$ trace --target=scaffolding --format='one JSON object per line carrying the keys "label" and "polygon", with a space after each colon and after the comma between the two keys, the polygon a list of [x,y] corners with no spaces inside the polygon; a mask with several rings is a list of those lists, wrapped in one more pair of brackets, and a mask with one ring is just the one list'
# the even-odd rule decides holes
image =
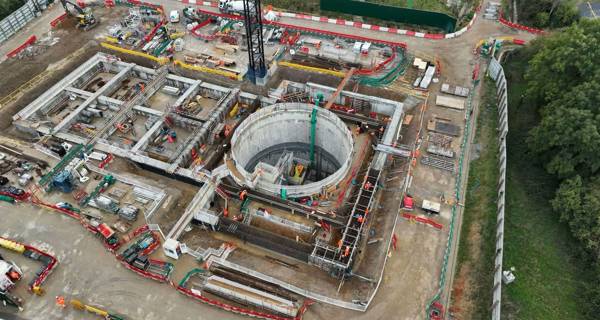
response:
{"label": "scaffolding", "polygon": [[339,245],[335,247],[322,242],[317,242],[309,258],[310,263],[322,269],[327,271],[334,277],[342,278],[350,272],[361,237],[362,231],[373,205],[378,184],[380,177],[380,171],[370,167],[361,186],[345,228]]}

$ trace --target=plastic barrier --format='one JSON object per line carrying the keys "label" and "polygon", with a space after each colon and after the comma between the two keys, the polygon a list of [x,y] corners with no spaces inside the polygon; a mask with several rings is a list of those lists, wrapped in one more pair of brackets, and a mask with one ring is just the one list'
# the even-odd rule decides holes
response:
{"label": "plastic barrier", "polygon": [[24,245],[15,241],[9,239],[1,238],[0,239],[0,247],[19,253],[23,253],[26,249]]}
{"label": "plastic barrier", "polygon": [[63,13],[63,14],[59,16],[50,22],[51,27],[53,28],[55,27],[62,22],[68,17],[68,15],[67,13]]}
{"label": "plastic barrier", "polygon": [[301,315],[294,318],[284,317],[251,310],[243,308],[230,305],[216,300],[210,299],[201,295],[196,294],[189,289],[180,286],[176,286],[177,291],[185,295],[210,305],[215,306],[227,311],[247,316],[258,318],[273,320],[301,320]]}
{"label": "plastic barrier", "polygon": [[165,57],[157,57],[138,51],[126,49],[121,47],[104,42],[102,42],[101,45],[102,47],[119,52],[132,55],[137,56],[151,60],[158,63],[162,65],[168,63],[169,59]]}
{"label": "plastic barrier", "polygon": [[191,70],[196,71],[207,73],[214,74],[226,77],[234,80],[241,81],[243,77],[239,74],[235,74],[235,73],[217,69],[207,68],[209,67],[191,65],[183,62],[179,60],[175,60],[174,62],[176,66]]}
{"label": "plastic barrier", "polygon": [[33,35],[29,37],[25,42],[15,49],[9,52],[6,56],[6,57],[11,58],[15,56],[22,51],[27,47],[31,45],[36,42],[37,38],[35,35]]}
{"label": "plastic barrier", "polygon": [[156,275],[143,270],[133,266],[129,264],[125,261],[123,260],[119,260],[122,265],[128,269],[136,273],[145,278],[157,281],[162,283],[167,282],[168,278],[168,277]]}
{"label": "plastic barrier", "polygon": [[[442,34],[434,34],[420,33],[410,30],[400,29],[392,27],[386,27],[341,19],[331,18],[324,16],[315,16],[308,14],[279,11],[273,11],[278,17],[282,17],[322,22],[331,24],[342,25],[358,28],[384,32],[415,37],[418,36],[433,40],[439,40],[453,38],[460,36],[472,27],[477,17],[480,10],[480,5],[475,11],[473,17],[466,27],[458,31],[452,33]],[[186,4],[193,4],[214,7],[218,7],[218,2],[203,1],[197,0],[174,0]]]}
{"label": "plastic barrier", "polygon": [[158,24],[154,26],[154,27],[144,38],[144,42],[149,42],[154,36],[160,27],[162,27],[165,23],[164,19],[163,21],[162,19]]}
{"label": "plastic barrier", "polygon": [[[306,33],[310,33],[327,36],[334,37],[338,37],[356,40],[359,41],[369,42],[386,45],[394,47],[398,47],[407,48],[406,43],[402,42],[397,42],[382,40],[359,36],[358,35],[341,33],[324,30],[317,29],[301,26],[287,24],[275,21],[264,21],[264,25],[271,25],[288,29],[296,30],[302,32]],[[211,16],[215,16],[229,19],[238,20],[244,19],[240,16],[228,14],[220,13],[199,9],[198,8],[198,12]]]}
{"label": "plastic barrier", "polygon": [[416,215],[405,213],[403,213],[402,216],[403,218],[430,226],[436,229],[441,230],[443,229],[443,225],[432,220],[427,218],[420,217]]}
{"label": "plastic barrier", "polygon": [[216,36],[215,34],[211,35],[205,35],[198,32],[199,29],[209,24],[212,20],[212,18],[209,18],[204,21],[200,23],[191,30],[189,31],[195,36],[204,40],[210,41],[216,38]]}
{"label": "plastic barrier", "polygon": [[29,286],[29,291],[34,292],[34,288],[39,288],[47,278],[54,269],[58,263],[58,260],[54,257],[50,255],[43,251],[31,246],[25,245],[26,249],[37,253],[50,259],[50,263],[40,272],[35,274],[39,274]]}
{"label": "plastic barrier", "polygon": [[546,32],[543,30],[529,27],[515,23],[509,21],[504,18],[503,19],[503,14],[502,10],[499,14],[499,16],[498,21],[502,24],[511,28],[512,28],[529,32],[535,34],[543,34]]}
{"label": "plastic barrier", "polygon": [[39,288],[43,283],[56,266],[58,264],[58,260],[53,256],[35,247],[31,246],[15,241],[2,237],[0,237],[0,247],[15,251],[22,254],[27,250],[32,251],[36,253],[49,259],[49,263],[45,267],[43,270],[37,272],[35,277],[28,287],[28,291],[34,292],[34,288]]}
{"label": "plastic barrier", "polygon": [[393,55],[388,58],[374,67],[373,69],[361,69],[356,71],[355,74],[360,75],[369,75],[379,71],[396,58],[396,51],[393,51]]}
{"label": "plastic barrier", "polygon": [[26,192],[19,196],[9,193],[1,191],[0,190],[0,195],[2,195],[10,197],[18,201],[25,201],[32,195],[28,192]]}

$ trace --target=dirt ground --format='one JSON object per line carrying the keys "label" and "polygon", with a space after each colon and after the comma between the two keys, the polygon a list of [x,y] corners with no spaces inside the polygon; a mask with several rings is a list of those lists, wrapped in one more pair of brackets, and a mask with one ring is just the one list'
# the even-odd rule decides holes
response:
{"label": "dirt ground", "polygon": [[[173,311],[177,308],[177,319],[211,319],[218,318],[237,319],[235,315],[206,306],[199,306],[189,299],[180,297],[172,288],[145,280],[123,268],[100,246],[98,241],[84,232],[79,225],[62,217],[25,205],[17,210],[2,203],[1,211],[8,213],[0,231],[18,236],[25,242],[35,239],[49,244],[64,261],[61,265],[61,271],[48,281],[49,294],[42,298],[28,297],[32,303],[22,316],[28,319],[41,319],[39,313],[47,312],[43,319],[77,319],[79,315],[72,313],[63,314],[51,306],[53,294],[64,291],[107,307],[136,319],[164,319],[165,311]],[[392,253],[387,265],[382,285],[368,312],[362,314],[321,304],[311,307],[305,319],[413,319],[421,317],[426,304],[436,290],[439,267],[427,268],[431,260],[440,260],[447,235],[399,219],[395,232],[401,237],[398,253]],[[100,49],[94,35],[119,16],[97,9],[98,16],[109,18],[92,31],[84,32],[73,30],[67,22],[52,34],[60,38],[60,42],[37,56],[20,60],[6,60],[0,64],[0,97],[4,97],[30,79],[48,69],[48,75],[42,82],[13,104],[3,107],[0,128],[4,134],[22,138],[20,134],[10,129],[10,117]],[[481,39],[497,35],[512,35],[517,34],[489,21],[478,19],[471,31],[456,39],[435,41],[360,29],[349,30],[343,26],[327,24],[314,21],[300,21],[302,25],[335,31],[350,32],[365,36],[397,41],[405,41],[412,53],[418,52],[439,58],[443,66],[442,73],[448,75],[454,84],[467,85],[474,62],[472,52],[474,44]],[[462,310],[468,309],[469,283],[469,270],[460,273],[453,285],[449,279],[446,299],[452,287]],[[48,31],[47,21],[61,13],[54,7],[40,18],[47,23],[37,26],[36,34],[40,35]],[[172,203],[186,203],[193,195],[192,190],[180,190],[180,196],[171,198]],[[176,1],[163,0],[152,2],[163,3],[167,9],[180,9],[185,5]],[[162,213],[167,221],[174,210],[165,209]],[[130,168],[134,172],[152,180],[153,176]],[[299,24],[295,20],[286,18],[281,22]],[[451,264],[447,278],[451,278],[454,268]],[[521,38],[530,40],[530,36],[519,34]],[[436,177],[430,177],[429,182],[435,181]]]}
{"label": "dirt ground", "polygon": [[[26,301],[23,312],[19,313],[20,318],[31,320],[60,320],[93,319],[92,315],[82,313],[71,308],[64,310],[55,306],[54,297],[63,294],[67,300],[75,298],[125,316],[129,319],[164,320],[169,314],[175,319],[220,319],[225,315],[221,310],[198,303],[176,292],[171,286],[144,279],[123,267],[114,256],[105,250],[99,240],[83,229],[79,223],[63,215],[58,214],[26,204],[15,206],[2,202],[0,208],[2,215],[2,225],[0,234],[36,246],[46,248],[59,259],[59,265],[49,277],[43,287],[46,291],[45,296],[39,297],[24,293],[23,297]],[[228,312],[225,319],[244,319]],[[38,267],[32,263],[27,263],[27,272]],[[0,305],[0,313],[14,311]],[[25,286],[26,282],[18,285]]]}

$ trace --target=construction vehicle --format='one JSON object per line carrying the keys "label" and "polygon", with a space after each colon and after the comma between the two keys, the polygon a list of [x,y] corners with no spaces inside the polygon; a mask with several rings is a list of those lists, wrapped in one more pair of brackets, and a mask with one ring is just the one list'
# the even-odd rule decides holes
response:
{"label": "construction vehicle", "polygon": [[203,21],[202,17],[200,16],[194,7],[187,7],[182,10],[184,19],[184,23],[187,25],[195,22],[199,23]]}
{"label": "construction vehicle", "polygon": [[85,8],[81,8],[79,5],[68,0],[61,0],[61,3],[67,14],[78,19],[77,28],[82,30],[87,31],[95,27],[99,23],[99,19],[95,17],[90,7]]}
{"label": "construction vehicle", "polygon": [[23,273],[14,263],[4,260],[0,254],[0,301],[5,305],[12,305],[20,309],[22,305],[22,299],[10,294],[10,290],[14,288],[17,282],[22,279]]}
{"label": "construction vehicle", "polygon": [[220,0],[219,3],[219,10],[222,12],[232,14],[230,13],[243,14],[244,12],[244,5],[243,1],[237,0]]}

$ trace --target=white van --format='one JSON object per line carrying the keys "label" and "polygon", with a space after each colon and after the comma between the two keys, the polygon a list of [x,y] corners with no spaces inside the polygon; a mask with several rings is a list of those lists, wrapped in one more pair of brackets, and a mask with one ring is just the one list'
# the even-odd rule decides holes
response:
{"label": "white van", "polygon": [[179,23],[180,21],[180,15],[178,11],[179,10],[173,10],[170,12],[169,19],[171,23]]}

